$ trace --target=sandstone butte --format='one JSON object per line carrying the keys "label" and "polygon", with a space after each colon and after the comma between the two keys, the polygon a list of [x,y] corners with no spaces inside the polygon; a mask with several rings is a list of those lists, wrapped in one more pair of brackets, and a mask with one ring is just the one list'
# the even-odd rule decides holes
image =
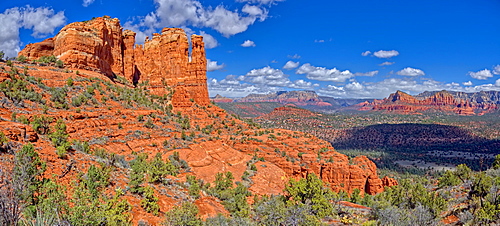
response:
{"label": "sandstone butte", "polygon": [[[171,100],[175,112],[181,112],[191,119],[192,127],[211,125],[214,129],[208,136],[197,130],[190,130],[197,137],[194,141],[168,151],[157,145],[167,140],[169,144],[179,141],[181,133],[179,125],[172,122],[163,125],[158,117],[151,120],[155,128],[147,128],[137,121],[139,115],[163,114],[159,111],[148,109],[131,109],[121,108],[119,103],[108,100],[105,106],[88,108],[51,111],[46,113],[56,119],[64,119],[68,127],[69,138],[87,141],[100,137],[107,137],[109,141],[98,142],[95,147],[122,156],[127,160],[133,159],[133,153],[146,153],[151,157],[161,151],[165,159],[176,150],[181,158],[187,161],[192,171],[188,173],[207,182],[214,182],[216,172],[232,171],[236,181],[240,181],[253,156],[266,160],[254,162],[256,167],[249,189],[254,195],[281,194],[289,178],[304,178],[310,173],[315,173],[335,191],[345,190],[349,193],[358,188],[362,193],[375,194],[383,191],[385,186],[397,186],[397,181],[389,177],[379,178],[375,164],[363,155],[351,159],[335,151],[331,144],[307,133],[278,129],[268,130],[260,129],[229,115],[218,107],[210,104],[206,81],[206,60],[202,36],[192,35],[191,40],[192,51],[190,55],[187,37],[183,30],[175,28],[164,28],[161,34],[154,34],[152,39],[146,39],[144,45],[135,45],[135,34],[131,31],[123,31],[119,21],[108,17],[101,17],[85,22],[78,22],[67,25],[54,37],[39,43],[30,44],[18,54],[32,60],[44,56],[54,55],[64,61],[67,69],[81,70],[80,75],[70,74],[47,67],[29,68],[29,74],[40,78],[48,87],[63,86],[70,76],[74,78],[77,84],[85,85],[86,78],[114,79],[121,75],[134,84],[148,82],[147,87],[154,95],[171,94],[170,90],[174,90]],[[46,175],[60,175],[75,160],[74,168],[57,181],[68,185],[80,172],[85,172],[91,164],[97,164],[96,159],[81,152],[73,152],[68,159],[58,159],[53,146],[45,139],[41,139],[29,126],[14,121],[0,121],[0,130],[13,142],[33,142],[48,165]],[[203,194],[196,202],[205,218],[224,211],[222,205],[212,197]],[[160,210],[164,213],[183,200],[173,198],[179,194],[163,193],[159,189],[155,193],[160,199]],[[154,224],[160,222],[160,218],[147,213],[139,207],[133,207],[133,224],[142,219]],[[124,177],[112,184],[126,188],[128,169],[121,169],[116,174]],[[9,119],[15,109],[0,108],[0,118]],[[32,109],[31,113],[25,109],[21,115],[31,120],[34,114],[42,114],[40,109]],[[132,206],[139,206],[139,198],[130,194],[125,194]],[[7,73],[0,73],[0,80],[8,79]],[[131,136],[127,131],[140,131],[139,135]],[[183,173],[172,180],[185,180]]]}
{"label": "sandstone butte", "polygon": [[152,39],[146,38],[144,45],[135,45],[135,32],[128,30],[123,30],[118,19],[105,16],[93,19],[89,21],[72,23],[62,28],[58,34],[41,42],[27,45],[19,54],[25,56],[29,60],[35,60],[42,56],[54,55],[70,68],[82,69],[98,71],[111,78],[118,76],[124,76],[130,83],[148,82],[152,94],[161,95],[168,94],[169,90],[165,87],[173,87],[175,91],[172,106],[177,107],[189,107],[193,105],[191,100],[200,105],[205,106],[209,104],[208,92],[206,80],[206,61],[204,45],[202,36],[192,35],[191,40],[192,49],[190,54],[188,39],[184,31],[179,28],[164,28],[160,34],[154,33]]}

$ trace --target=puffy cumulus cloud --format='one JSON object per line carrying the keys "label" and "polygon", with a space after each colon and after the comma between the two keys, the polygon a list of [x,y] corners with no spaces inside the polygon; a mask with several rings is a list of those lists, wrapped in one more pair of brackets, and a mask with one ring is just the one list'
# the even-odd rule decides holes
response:
{"label": "puffy cumulus cloud", "polygon": [[296,70],[297,75],[298,74],[306,74],[306,77],[309,79],[321,81],[344,82],[348,79],[354,77],[354,73],[353,75],[349,70],[341,71],[335,68],[331,69],[328,69],[324,67],[317,67],[313,66],[308,63],[307,63],[305,64],[304,64]]}
{"label": "puffy cumulus cloud", "polygon": [[465,82],[461,83],[465,86],[471,86],[474,84],[470,81]]}
{"label": "puffy cumulus cloud", "polygon": [[500,65],[496,65],[493,69],[493,74],[498,75],[500,75]]}
{"label": "puffy cumulus cloud", "polygon": [[222,34],[223,36],[228,37],[246,31],[248,27],[257,21],[265,21],[268,17],[268,9],[261,5],[253,5],[245,4],[241,10],[241,12],[237,10],[232,11],[221,5],[214,8],[203,6],[199,1],[193,0],[154,0],[156,6],[156,10],[143,17],[135,17],[135,21],[127,21],[127,27],[132,29],[136,32],[144,31],[150,32],[163,27],[182,27],[186,26],[205,27],[211,28]]}
{"label": "puffy cumulus cloud", "polygon": [[303,89],[308,90],[316,88],[314,87],[319,87],[319,84],[310,82],[301,79],[299,80],[294,81],[287,87],[297,89]]}
{"label": "puffy cumulus cloud", "polygon": [[399,54],[399,52],[395,50],[391,50],[387,51],[383,50],[379,50],[379,51],[373,53],[374,56],[380,58],[390,58],[396,56],[400,55]]}
{"label": "puffy cumulus cloud", "polygon": [[96,0],[83,0],[83,4],[81,4],[85,7],[87,7],[95,1]]}
{"label": "puffy cumulus cloud", "polygon": [[260,17],[268,13],[267,12],[265,9],[264,9],[257,6],[247,4],[242,8],[242,12],[246,13],[253,16],[256,16]]}
{"label": "puffy cumulus cloud", "polygon": [[252,93],[259,93],[266,92],[261,90],[256,86],[249,84],[245,84],[236,79],[236,76],[232,75],[228,75],[225,79],[221,80],[220,81],[214,78],[209,78],[207,84],[208,82],[208,89],[211,96],[218,94],[228,97],[238,97],[245,96]]}
{"label": "puffy cumulus cloud", "polygon": [[480,80],[485,80],[489,78],[493,77],[493,75],[490,70],[486,69],[483,70],[475,72],[470,72],[468,73],[472,78]]}
{"label": "puffy cumulus cloud", "polygon": [[407,67],[397,72],[396,74],[404,76],[422,76],[426,74],[422,71],[422,70],[409,67]]}
{"label": "puffy cumulus cloud", "polygon": [[300,55],[296,54],[292,55],[288,55],[287,57],[293,59],[299,59],[302,57]]}
{"label": "puffy cumulus cloud", "polygon": [[206,33],[203,30],[202,32],[201,30],[200,35],[203,36],[203,39],[205,46],[206,49],[212,49],[218,46],[219,44],[217,40],[211,35]]}
{"label": "puffy cumulus cloud", "polygon": [[217,61],[213,61],[209,59],[207,59],[207,71],[210,72],[223,69],[226,66],[223,64],[218,64],[218,62]]}
{"label": "puffy cumulus cloud", "polygon": [[354,81],[354,82],[349,83],[345,85],[345,89],[347,90],[358,91],[364,90],[365,87],[363,85],[358,82]]}
{"label": "puffy cumulus cloud", "polygon": [[496,79],[495,86],[500,87],[500,79],[498,79],[497,81]]}
{"label": "puffy cumulus cloud", "polygon": [[266,66],[266,67],[259,69],[254,69],[247,73],[244,77],[244,81],[256,84],[264,84],[268,86],[279,86],[283,87],[288,85],[292,82],[288,79],[288,75],[284,74],[283,71]]}
{"label": "puffy cumulus cloud", "polygon": [[298,67],[299,66],[299,62],[288,61],[283,67],[283,69],[290,70]]}
{"label": "puffy cumulus cloud", "polygon": [[384,62],[378,65],[381,66],[387,66],[395,64],[395,62],[391,62],[385,61],[387,62]]}
{"label": "puffy cumulus cloud", "polygon": [[292,82],[284,72],[280,70],[267,66],[263,68],[254,69],[243,75],[229,75],[220,81],[216,79],[208,79],[209,92],[212,94],[219,94],[232,97],[244,96],[253,93],[266,93],[280,91],[284,89],[284,88],[313,90],[319,86],[319,84],[301,79],[293,81]]}
{"label": "puffy cumulus cloud", "polygon": [[369,56],[371,53],[371,51],[366,51],[360,54],[363,56]]}
{"label": "puffy cumulus cloud", "polygon": [[7,56],[16,56],[20,49],[20,43],[19,30],[22,28],[32,30],[32,36],[38,38],[43,37],[54,32],[55,28],[59,27],[65,24],[66,18],[63,11],[55,13],[53,9],[46,7],[42,7],[34,8],[29,5],[25,7],[16,7],[5,10],[4,12],[0,14],[0,50],[3,50]]}
{"label": "puffy cumulus cloud", "polygon": [[255,47],[256,45],[253,41],[249,40],[245,40],[241,45],[243,47]]}

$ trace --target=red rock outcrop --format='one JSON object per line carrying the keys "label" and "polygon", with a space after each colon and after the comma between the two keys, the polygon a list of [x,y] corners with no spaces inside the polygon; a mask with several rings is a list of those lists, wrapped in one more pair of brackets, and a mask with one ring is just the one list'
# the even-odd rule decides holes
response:
{"label": "red rock outcrop", "polygon": [[157,95],[163,95],[172,92],[166,87],[173,87],[173,91],[181,93],[173,104],[174,107],[189,107],[196,103],[204,106],[210,103],[206,80],[206,61],[204,45],[202,36],[194,35],[191,38],[192,51],[190,56],[187,34],[180,28],[164,28],[160,34],[153,34],[152,39],[146,39],[144,45],[135,45],[135,33],[129,30],[123,31],[119,20],[104,16],[89,21],[72,23],[64,27],[54,38],[50,38],[40,43],[30,44],[18,54],[26,56],[30,60],[35,60],[42,56],[54,55],[64,62],[66,66],[71,68],[93,70],[98,71],[112,78],[116,76],[123,76],[130,82],[134,84],[142,82],[148,82],[151,92]]}

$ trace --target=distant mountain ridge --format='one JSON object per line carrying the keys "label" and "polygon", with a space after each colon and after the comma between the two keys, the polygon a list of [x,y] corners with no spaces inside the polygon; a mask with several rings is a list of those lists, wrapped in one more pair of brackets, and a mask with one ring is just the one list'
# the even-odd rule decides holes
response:
{"label": "distant mountain ridge", "polygon": [[402,91],[398,91],[392,94],[387,98],[377,103],[373,102],[364,105],[366,111],[366,106],[373,106],[371,110],[376,111],[381,111],[408,114],[412,114],[426,112],[439,112],[463,115],[480,115],[491,112],[498,109],[500,102],[500,92],[496,91],[483,91],[474,93],[454,92],[444,90],[442,91],[424,92],[415,96],[410,95]]}
{"label": "distant mountain ridge", "polygon": [[[450,91],[445,91],[452,95],[455,99],[460,100],[468,101],[472,103],[483,104],[500,104],[500,91],[483,91],[471,93],[462,92]],[[423,100],[432,96],[439,92],[444,92],[442,91],[426,91],[424,92],[419,94],[414,97],[418,99]]]}
{"label": "distant mountain ridge", "polygon": [[[299,106],[306,106],[310,105],[317,106],[332,106],[332,104],[324,101],[313,91],[279,91],[275,93],[265,94],[250,94],[245,97],[237,99],[233,99],[232,103],[233,102],[275,102],[283,104],[293,104]],[[217,103],[224,102],[228,103],[230,98],[226,98],[219,95],[216,95],[212,100]]]}

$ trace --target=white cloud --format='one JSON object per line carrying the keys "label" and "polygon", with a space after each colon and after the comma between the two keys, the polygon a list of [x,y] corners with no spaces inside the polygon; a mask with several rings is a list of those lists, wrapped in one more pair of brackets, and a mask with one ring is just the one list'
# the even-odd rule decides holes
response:
{"label": "white cloud", "polygon": [[20,49],[20,43],[19,30],[23,28],[32,30],[32,36],[38,38],[43,37],[54,32],[55,28],[62,26],[66,21],[63,10],[55,14],[54,10],[47,7],[42,7],[34,8],[29,5],[25,7],[16,7],[5,10],[4,12],[0,14],[0,50],[3,50],[6,56],[16,56]]}
{"label": "white cloud", "polygon": [[397,72],[398,75],[407,76],[421,76],[426,74],[422,71],[422,70],[409,67],[407,67]]}
{"label": "white cloud", "polygon": [[257,6],[251,5],[246,4],[242,9],[242,12],[246,13],[253,16],[259,16],[259,17],[266,14],[268,13],[265,11],[266,10]]}
{"label": "white cloud", "polygon": [[498,79],[497,81],[496,79],[495,86],[496,86],[500,87],[500,79]]}
{"label": "white cloud", "polygon": [[137,33],[144,31],[150,32],[164,27],[183,27],[187,26],[204,27],[212,28],[226,37],[228,37],[246,31],[250,25],[254,24],[256,20],[263,21],[268,18],[268,10],[263,6],[258,6],[245,4],[240,12],[237,10],[232,11],[221,5],[214,8],[209,6],[205,8],[199,1],[193,0],[154,0],[156,6],[156,10],[143,17],[136,17],[137,23],[135,24],[131,21],[127,21],[128,28],[132,28]]}
{"label": "white cloud", "polygon": [[324,40],[314,40],[315,43],[323,43],[326,41]]}
{"label": "white cloud", "polygon": [[341,71],[335,68],[331,69],[329,69],[322,67],[317,67],[313,66],[308,63],[306,63],[297,69],[296,73],[299,74],[306,74],[308,79],[316,80],[321,81],[344,82],[348,79],[354,77],[354,73],[353,75],[349,70]]}
{"label": "white cloud", "polygon": [[296,54],[292,55],[288,55],[287,57],[293,59],[299,59],[302,57],[300,55]]}
{"label": "white cloud", "polygon": [[86,7],[93,3],[95,0],[83,0],[83,4],[81,4],[85,7]]}
{"label": "white cloud", "polygon": [[246,40],[240,45],[243,47],[254,47],[256,46],[254,42],[250,40]]}
{"label": "white cloud", "polygon": [[284,0],[237,0],[237,2],[247,2],[259,4],[273,4],[277,2],[286,1]]}
{"label": "white cloud", "polygon": [[496,65],[493,70],[493,74],[498,75],[500,75],[500,65]]}
{"label": "white cloud", "polygon": [[284,74],[281,70],[272,68],[268,66],[265,67],[260,69],[254,69],[247,73],[244,77],[244,81],[256,84],[264,84],[268,86],[286,86],[291,83],[290,82],[289,78],[288,80],[288,75]]}
{"label": "white cloud", "polygon": [[354,81],[355,82],[347,83],[349,84],[345,85],[345,89],[347,90],[356,91],[360,91],[364,89],[365,87],[358,82]]}
{"label": "white cloud", "polygon": [[225,66],[224,64],[220,64],[220,66],[217,61],[213,61],[209,59],[207,59],[207,71],[210,72],[223,69]]}
{"label": "white cloud", "polygon": [[395,64],[395,62],[391,62],[385,61],[387,62],[384,62],[378,65],[381,66],[387,66]]}
{"label": "white cloud", "polygon": [[360,54],[363,56],[367,56],[371,54],[371,51],[366,51]]}
{"label": "white cloud", "polygon": [[461,83],[465,86],[471,86],[474,84],[470,81],[465,82]]}
{"label": "white cloud", "polygon": [[486,69],[483,70],[475,72],[469,72],[468,74],[473,78],[480,80],[485,80],[489,78],[493,77],[493,75],[490,70]]}
{"label": "white cloud", "polygon": [[298,67],[299,66],[299,62],[288,61],[283,67],[283,69],[290,70]]}
{"label": "white cloud", "polygon": [[372,71],[364,73],[362,73],[358,72],[353,75],[357,76],[365,76],[372,77],[378,74],[379,71],[375,70],[377,71]]}
{"label": "white cloud", "polygon": [[295,80],[297,81],[293,81],[293,83],[288,86],[289,88],[300,89],[306,89],[304,90],[313,89],[315,87],[319,86],[319,84],[314,84],[311,82],[310,82],[303,80]]}
{"label": "white cloud", "polygon": [[206,33],[203,30],[202,32],[201,30],[200,35],[203,36],[203,40],[205,44],[205,48],[208,49],[212,49],[218,46],[219,44],[217,40],[212,36],[211,35]]}
{"label": "white cloud", "polygon": [[395,50],[386,51],[382,50],[380,50],[378,51],[373,53],[374,56],[380,58],[390,58],[396,56],[400,55],[399,54],[399,52]]}

